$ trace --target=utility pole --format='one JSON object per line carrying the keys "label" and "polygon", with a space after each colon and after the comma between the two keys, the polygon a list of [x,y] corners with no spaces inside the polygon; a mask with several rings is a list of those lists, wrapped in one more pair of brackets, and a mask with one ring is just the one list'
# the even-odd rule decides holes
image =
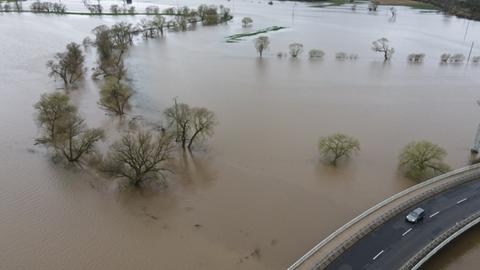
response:
{"label": "utility pole", "polygon": [[296,3],[295,1],[292,8],[292,22],[294,19],[295,11]]}
{"label": "utility pole", "polygon": [[472,49],[473,51],[474,41],[472,41],[471,47],[469,53],[467,61],[467,65],[469,62],[471,57]]}
{"label": "utility pole", "polygon": [[464,41],[465,41],[467,36],[470,24],[470,19],[467,24],[467,25],[464,36]]}

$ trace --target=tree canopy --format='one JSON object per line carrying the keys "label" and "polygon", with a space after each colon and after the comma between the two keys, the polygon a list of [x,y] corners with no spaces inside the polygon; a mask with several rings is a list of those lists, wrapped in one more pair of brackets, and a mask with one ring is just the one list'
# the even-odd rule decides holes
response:
{"label": "tree canopy", "polygon": [[319,144],[319,151],[325,158],[329,160],[332,165],[336,166],[339,159],[343,157],[349,157],[352,153],[360,151],[360,145],[358,140],[350,136],[341,133],[337,133],[332,135],[321,138]]}
{"label": "tree canopy", "polygon": [[167,136],[147,131],[137,131],[139,132],[129,133],[125,135],[111,146],[108,155],[105,170],[114,175],[128,179],[129,183],[136,187],[140,187],[147,181],[158,179],[159,176],[164,178],[164,172],[169,170],[165,166],[165,162],[169,159],[171,150],[171,138]]}
{"label": "tree canopy", "polygon": [[55,54],[54,60],[50,60],[46,63],[49,70],[49,76],[62,79],[66,87],[76,82],[83,77],[84,71],[83,65],[84,63],[84,56],[80,48],[79,44],[72,42],[66,46],[67,51]]}
{"label": "tree canopy", "polygon": [[176,142],[182,146],[182,148],[186,148],[191,149],[194,143],[200,139],[212,135],[214,127],[218,122],[217,122],[215,114],[211,111],[202,107],[191,107],[187,104],[181,103],[177,103],[176,100],[174,105],[166,109],[164,113],[166,117],[169,130],[173,133]]}
{"label": "tree canopy", "polygon": [[421,141],[415,141],[411,142],[404,147],[399,157],[399,166],[404,172],[406,176],[413,179],[424,180],[446,172],[451,168],[442,160],[447,156],[446,150],[436,144],[423,140]]}
{"label": "tree canopy", "polygon": [[254,40],[255,47],[257,51],[259,54],[260,58],[262,58],[264,49],[265,50],[268,49],[270,42],[269,38],[266,36],[260,36]]}

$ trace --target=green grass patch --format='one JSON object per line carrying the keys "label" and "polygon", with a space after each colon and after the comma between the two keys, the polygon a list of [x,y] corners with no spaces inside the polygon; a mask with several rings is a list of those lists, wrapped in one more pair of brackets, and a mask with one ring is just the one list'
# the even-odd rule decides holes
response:
{"label": "green grass patch", "polygon": [[245,37],[253,36],[269,32],[278,31],[282,29],[285,29],[286,27],[275,26],[271,26],[271,27],[266,28],[253,32],[251,32],[236,34],[229,36],[226,37],[226,42],[229,43],[235,43],[240,41]]}

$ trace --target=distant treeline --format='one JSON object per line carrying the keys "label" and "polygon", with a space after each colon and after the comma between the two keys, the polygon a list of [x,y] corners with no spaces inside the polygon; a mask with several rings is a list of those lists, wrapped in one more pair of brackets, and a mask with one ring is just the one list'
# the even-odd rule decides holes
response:
{"label": "distant treeline", "polygon": [[448,13],[454,15],[475,20],[480,20],[480,0],[419,0],[419,1],[431,4],[439,7]]}

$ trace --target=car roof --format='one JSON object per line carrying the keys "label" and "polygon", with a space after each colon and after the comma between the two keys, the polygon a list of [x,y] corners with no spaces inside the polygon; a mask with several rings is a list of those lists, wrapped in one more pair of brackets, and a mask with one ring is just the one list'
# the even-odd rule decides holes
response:
{"label": "car roof", "polygon": [[412,211],[418,214],[420,214],[424,212],[424,209],[422,208],[417,208],[414,210]]}

